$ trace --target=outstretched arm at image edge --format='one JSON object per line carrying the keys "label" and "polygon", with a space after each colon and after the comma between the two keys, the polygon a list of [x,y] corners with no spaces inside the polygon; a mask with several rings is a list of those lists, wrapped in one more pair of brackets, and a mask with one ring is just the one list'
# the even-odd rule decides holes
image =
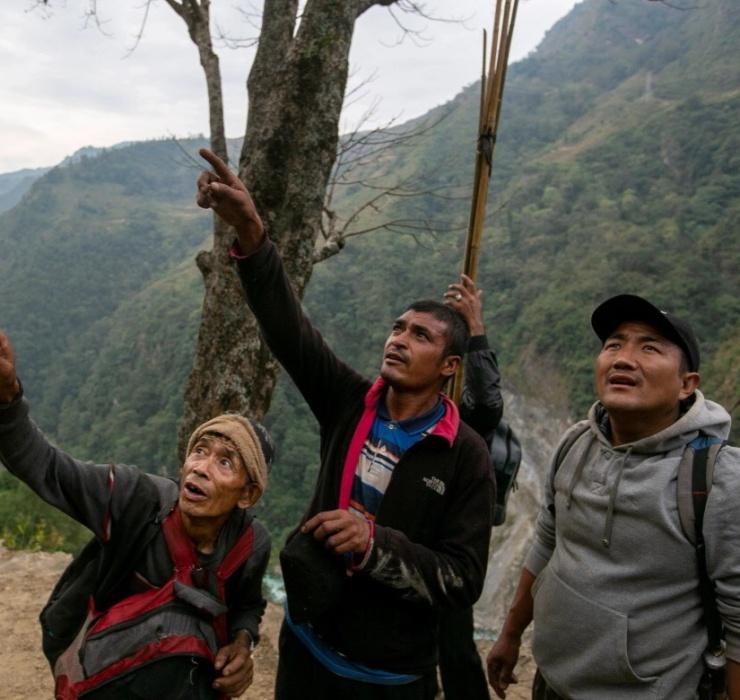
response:
{"label": "outstretched arm at image edge", "polygon": [[9,403],[13,402],[20,392],[20,385],[16,374],[14,353],[11,345],[4,333],[0,332],[0,403]]}

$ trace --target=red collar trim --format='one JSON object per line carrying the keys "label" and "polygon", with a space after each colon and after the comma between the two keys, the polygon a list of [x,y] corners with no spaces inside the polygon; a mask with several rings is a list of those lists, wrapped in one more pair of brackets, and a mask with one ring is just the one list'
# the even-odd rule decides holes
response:
{"label": "red collar trim", "polygon": [[[354,433],[348,450],[343,469],[338,508],[346,509],[349,503],[352,485],[362,447],[375,419],[377,401],[387,392],[387,382],[379,376],[367,393],[364,400],[365,407]],[[446,440],[449,447],[452,447],[458,431],[460,420],[457,405],[442,393],[442,399],[445,406],[445,413],[430,434],[439,436]]]}

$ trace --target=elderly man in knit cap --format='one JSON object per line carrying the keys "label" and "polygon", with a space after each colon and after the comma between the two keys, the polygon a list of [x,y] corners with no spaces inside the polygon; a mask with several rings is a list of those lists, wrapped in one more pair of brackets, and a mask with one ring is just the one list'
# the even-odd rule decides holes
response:
{"label": "elderly man in knit cap", "polygon": [[261,584],[270,554],[270,535],[248,510],[262,496],[275,449],[266,430],[253,420],[233,413],[218,416],[198,427],[190,439],[179,481],[144,473],[135,467],[111,463],[100,465],[76,460],[50,444],[29,416],[29,407],[16,372],[14,352],[6,336],[0,332],[0,462],[46,501],[88,527],[95,536],[62,576],[41,616],[44,652],[55,676],[56,698],[78,698],[83,692],[86,700],[122,698],[191,699],[238,697],[252,684],[252,651],[258,640],[258,627],[265,608]]}

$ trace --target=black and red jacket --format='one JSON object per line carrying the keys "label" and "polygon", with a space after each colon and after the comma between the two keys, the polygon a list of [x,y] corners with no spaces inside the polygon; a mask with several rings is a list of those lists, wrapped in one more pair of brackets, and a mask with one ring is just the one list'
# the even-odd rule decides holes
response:
{"label": "black and red jacket", "polygon": [[[446,413],[435,431],[408,449],[397,465],[375,519],[373,548],[363,568],[352,576],[339,599],[312,624],[316,632],[336,650],[352,660],[375,668],[406,673],[425,673],[433,670],[437,660],[437,631],[439,611],[444,608],[462,609],[470,607],[481,595],[487,563],[493,501],[490,456],[485,442],[460,419],[455,405],[446,401]],[[301,522],[320,512],[345,506],[348,485],[357,463],[355,455],[371,424],[376,400],[386,391],[382,378],[373,383],[337,358],[304,314],[291,287],[274,244],[268,238],[252,255],[240,258],[237,246],[232,251],[248,304],[255,315],[268,346],[296,384],[321,426],[320,469],[315,491]]]}

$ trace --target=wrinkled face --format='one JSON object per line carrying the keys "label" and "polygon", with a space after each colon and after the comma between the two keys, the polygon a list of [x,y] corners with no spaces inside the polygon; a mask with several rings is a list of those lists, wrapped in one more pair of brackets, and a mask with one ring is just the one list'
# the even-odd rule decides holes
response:
{"label": "wrinkled face", "polygon": [[596,388],[599,399],[612,417],[627,413],[642,414],[652,419],[664,417],[669,423],[675,421],[679,411],[679,402],[691,395],[698,384],[698,374],[693,372],[681,372],[682,354],[680,347],[663,336],[658,330],[643,322],[627,322],[620,325],[605,342],[596,360],[595,372]]}
{"label": "wrinkled face", "polygon": [[182,470],[179,498],[178,502],[183,515],[193,519],[211,519],[219,525],[225,521],[235,507],[246,508],[256,501],[260,494],[259,487],[249,481],[246,470],[238,453],[230,442],[222,437],[206,434],[197,441],[185,461]]}
{"label": "wrinkled face", "polygon": [[447,328],[444,322],[425,312],[407,311],[394,322],[391,333],[386,342],[380,374],[393,388],[401,390],[427,390],[440,387],[446,378],[454,374],[460,361],[458,356],[449,355],[445,357]]}

